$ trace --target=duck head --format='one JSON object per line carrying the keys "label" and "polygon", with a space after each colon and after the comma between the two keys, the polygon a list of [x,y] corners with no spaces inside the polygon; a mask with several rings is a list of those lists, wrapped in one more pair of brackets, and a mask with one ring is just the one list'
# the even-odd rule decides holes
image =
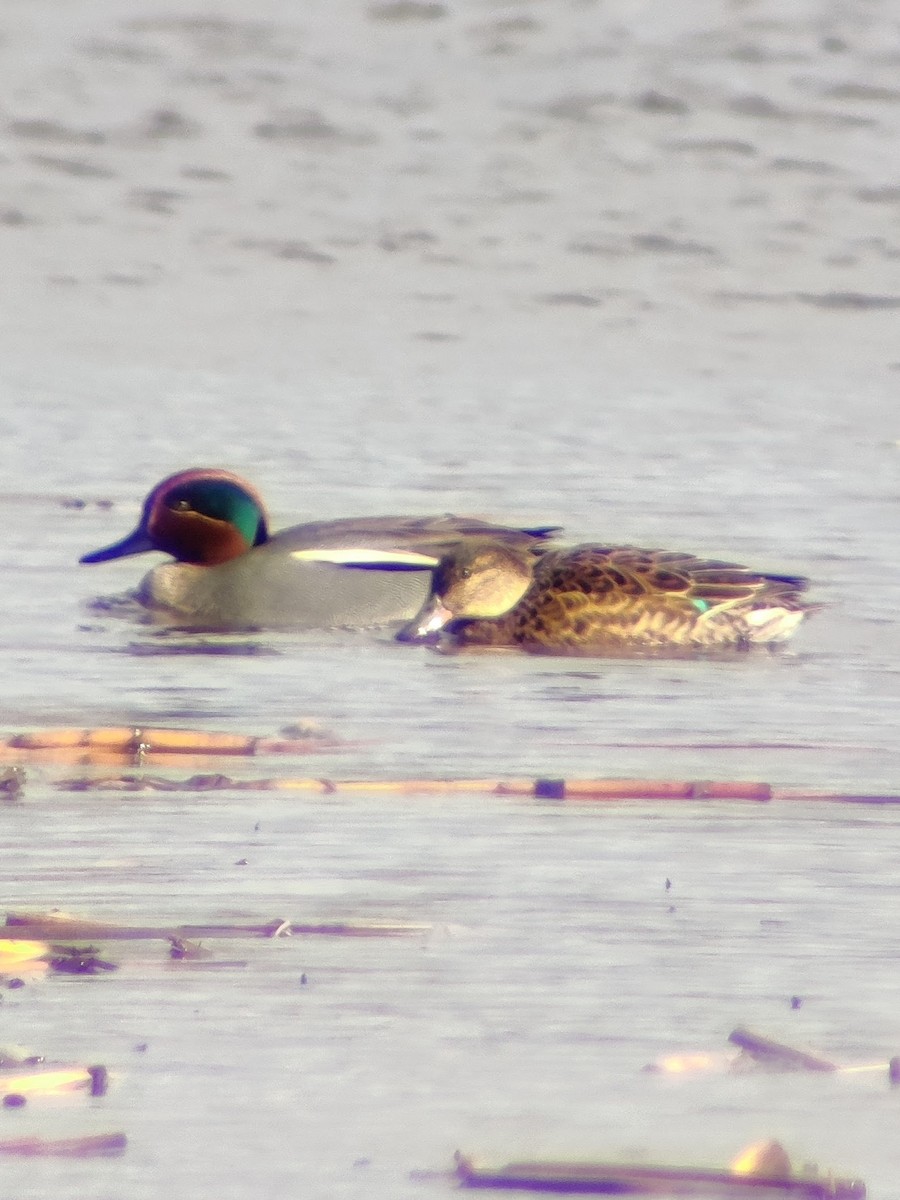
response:
{"label": "duck head", "polygon": [[415,640],[432,634],[456,619],[490,619],[502,616],[517,604],[531,584],[535,559],[532,553],[488,539],[477,539],[460,543],[441,558],[434,572],[431,593],[422,610],[402,632],[405,638]]}
{"label": "duck head", "polygon": [[80,559],[80,563],[95,563],[155,550],[171,554],[178,562],[210,566],[225,563],[268,540],[267,518],[262,500],[253,487],[236,475],[219,469],[191,469],[168,476],[152,490],[145,501],[138,527],[123,539],[109,546],[87,554]]}

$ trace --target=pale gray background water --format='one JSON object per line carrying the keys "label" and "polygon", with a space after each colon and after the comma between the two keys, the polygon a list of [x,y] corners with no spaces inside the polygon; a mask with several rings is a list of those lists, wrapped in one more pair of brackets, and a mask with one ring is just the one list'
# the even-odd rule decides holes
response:
{"label": "pale gray background water", "polygon": [[[531,775],[751,778],[820,789],[898,791],[899,208],[900,38],[893,4],[533,3],[163,5],[149,1],[9,2],[0,11],[0,237],[4,290],[0,395],[3,728],[135,721],[265,733],[310,716],[353,743],[344,753],[280,764],[285,773],[351,776]],[[448,1182],[410,1180],[411,1170],[445,1168],[456,1145],[497,1157],[564,1153],[721,1163],[752,1137],[779,1136],[793,1154],[865,1176],[875,1197],[900,1196],[896,1097],[881,1077],[714,1077],[676,1083],[641,1074],[642,1064],[673,1049],[717,1048],[740,1020],[851,1061],[880,1061],[897,1051],[897,824],[893,809],[644,806],[565,812],[482,798],[67,796],[52,789],[59,772],[33,770],[24,802],[3,811],[5,906],[55,906],[122,921],[374,917],[434,923],[434,933],[411,941],[215,945],[216,956],[250,963],[218,972],[159,970],[156,949],[129,947],[118,975],[4,993],[3,1038],[54,1057],[107,1062],[117,1073],[110,1096],[93,1104],[5,1112],[0,1133],[125,1128],[130,1150],[110,1164],[2,1163],[8,1195],[401,1197],[447,1194]],[[231,466],[262,488],[278,525],[313,516],[450,510],[565,525],[571,536],[679,547],[811,575],[826,604],[785,655],[723,664],[439,657],[365,635],[255,635],[232,657],[168,652],[182,646],[85,606],[138,581],[141,561],[79,569],[76,557],[130,529],[148,488],[171,469],[203,463]]]}

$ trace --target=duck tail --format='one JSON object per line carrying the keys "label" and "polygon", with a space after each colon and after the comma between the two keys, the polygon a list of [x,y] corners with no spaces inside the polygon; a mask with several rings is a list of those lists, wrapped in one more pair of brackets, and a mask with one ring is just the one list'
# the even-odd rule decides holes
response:
{"label": "duck tail", "polygon": [[745,613],[743,617],[746,639],[750,644],[763,645],[782,643],[790,639],[809,612],[820,606],[805,605],[791,608],[776,606],[755,608]]}
{"label": "duck tail", "polygon": [[767,572],[763,577],[767,582],[771,583],[784,585],[784,587],[794,592],[802,592],[807,590],[810,585],[810,581],[807,577],[782,574],[775,574]]}
{"label": "duck tail", "polygon": [[549,540],[563,532],[563,526],[538,526],[536,527],[527,527],[522,529],[521,532],[539,541]]}

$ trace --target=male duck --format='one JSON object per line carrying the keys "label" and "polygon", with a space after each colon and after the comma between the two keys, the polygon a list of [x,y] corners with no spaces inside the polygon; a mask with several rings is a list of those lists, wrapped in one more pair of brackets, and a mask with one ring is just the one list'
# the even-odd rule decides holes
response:
{"label": "male duck", "polygon": [[340,561],[340,547],[367,547],[370,567],[380,548],[407,549],[437,560],[464,538],[487,535],[519,549],[526,560],[554,530],[550,527],[530,529],[508,528],[473,519],[452,517],[382,517],[335,520],[304,524],[270,535],[263,502],[254,488],[236,475],[219,469],[190,469],[171,475],[156,486],[146,499],[137,529],[119,542],[81,557],[81,563],[95,563],[154,550],[171,554],[176,561],[152,568],[137,591],[140,602],[180,623],[214,629],[278,626],[300,628],[369,626],[411,618],[427,598],[428,578],[421,575],[399,575],[394,571],[344,572],[320,560]]}
{"label": "male duck", "polygon": [[[567,549],[549,550],[537,558],[516,545],[505,545],[493,538],[477,538],[460,543],[439,558],[398,552],[395,570],[433,569],[432,592],[416,618],[397,635],[401,641],[435,640],[439,630],[450,645],[515,647],[537,653],[610,655],[740,649],[786,641],[814,606],[800,599],[808,581],[800,577],[760,573],[738,565],[675,552],[587,544]],[[355,560],[345,555],[346,566],[367,567],[363,549]]]}

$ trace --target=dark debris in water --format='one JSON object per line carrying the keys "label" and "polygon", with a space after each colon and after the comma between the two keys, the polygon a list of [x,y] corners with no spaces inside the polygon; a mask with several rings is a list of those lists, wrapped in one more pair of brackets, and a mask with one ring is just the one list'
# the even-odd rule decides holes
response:
{"label": "dark debris in water", "polygon": [[101,959],[98,955],[96,946],[83,947],[55,945],[51,947],[53,954],[48,960],[51,969],[59,973],[79,975],[95,975],[103,971],[114,971],[118,969],[117,964]]}
{"label": "dark debris in water", "polygon": [[0,797],[11,799],[19,798],[27,778],[24,768],[16,765],[0,770]]}
{"label": "dark debris in water", "polygon": [[173,960],[178,961],[204,959],[211,956],[211,952],[203,948],[200,944],[172,935],[169,940],[170,946],[169,956]]}
{"label": "dark debris in water", "polygon": [[80,497],[65,496],[60,498],[59,503],[64,508],[74,510],[82,510],[90,506],[97,508],[104,511],[114,508],[114,503],[111,499],[103,498],[88,501]]}

